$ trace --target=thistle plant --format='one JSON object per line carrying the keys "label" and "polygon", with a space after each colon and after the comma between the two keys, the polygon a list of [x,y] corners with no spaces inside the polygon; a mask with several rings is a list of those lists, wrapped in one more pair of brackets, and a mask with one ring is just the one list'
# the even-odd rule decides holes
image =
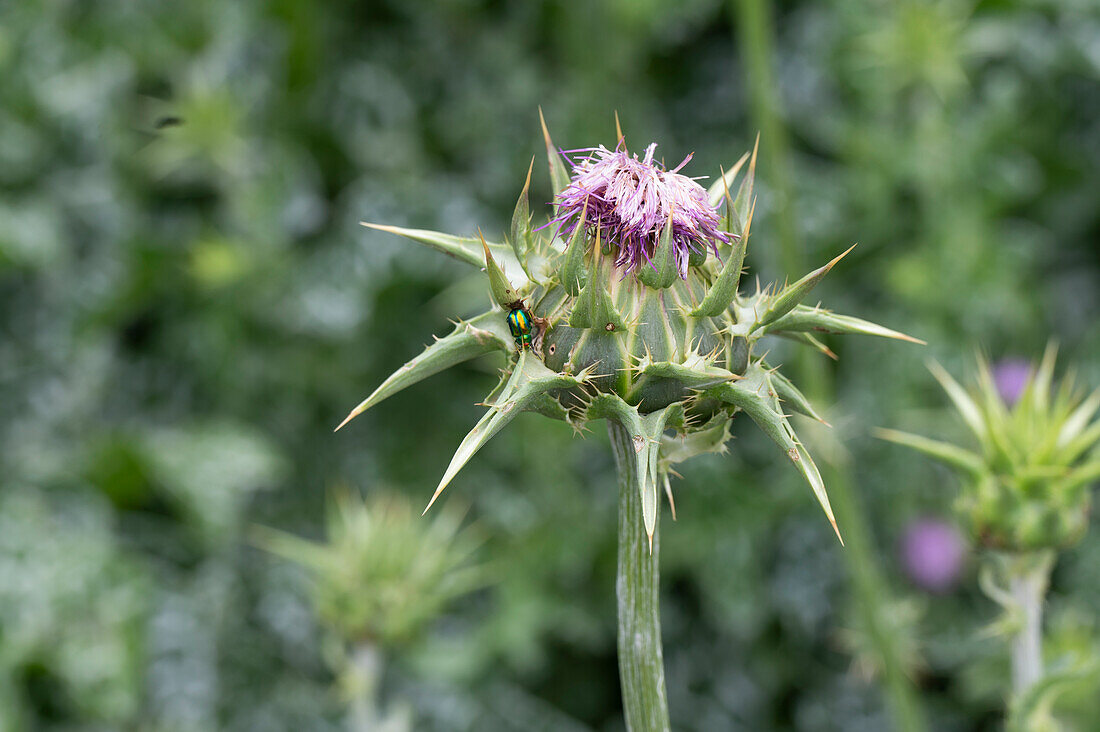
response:
{"label": "thistle plant", "polygon": [[670,480],[674,465],[698,454],[724,451],[731,420],[742,412],[755,422],[806,480],[834,530],[840,536],[819,471],[789,422],[789,411],[823,421],[802,392],[767,359],[760,340],[779,336],[830,354],[816,333],[856,333],[915,340],[887,328],[803,302],[844,253],[793,283],[742,293],[738,290],[753,218],[756,149],[745,155],[706,188],[682,173],[691,156],[670,170],[657,159],[653,143],[640,156],[629,151],[618,123],[615,148],[556,149],[543,121],[542,128],[554,198],[545,222],[532,223],[529,170],[504,242],[368,223],[364,225],[425,244],[485,271],[493,307],[457,326],[391,375],[336,428],[398,391],[453,365],[493,351],[506,353],[510,363],[498,385],[485,400],[488,411],[460,444],[428,504],[429,508],[474,454],[522,411],[535,411],[583,431],[591,421],[606,420],[619,475],[618,563],[619,661],[626,724],[632,730],[668,730],[658,605],[659,491],[664,490],[675,516]]}
{"label": "thistle plant", "polygon": [[946,442],[894,430],[878,430],[882,438],[914,448],[957,470],[963,482],[955,507],[986,554],[980,578],[983,590],[1007,610],[997,628],[1011,638],[1013,701],[1011,727],[1031,729],[1054,729],[1048,710],[1052,694],[1064,683],[1077,679],[1092,662],[1071,664],[1054,675],[1046,675],[1041,650],[1042,605],[1056,553],[1077,543],[1087,530],[1091,484],[1100,478],[1100,458],[1095,449],[1100,440],[1100,419],[1093,419],[1100,408],[1100,388],[1086,397],[1075,385],[1072,374],[1065,376],[1057,389],[1054,385],[1056,347],[1048,346],[1038,366],[1022,373],[1016,365],[1010,378],[978,357],[976,387],[968,391],[935,362],[929,366],[979,445],[974,451]]}
{"label": "thistle plant", "polygon": [[377,698],[378,687],[386,656],[410,645],[453,599],[481,587],[485,572],[471,560],[479,543],[467,529],[460,529],[461,518],[452,512],[443,512],[430,522],[420,521],[405,498],[381,495],[366,501],[344,490],[333,495],[326,521],[326,541],[314,542],[268,528],[255,529],[255,542],[262,548],[301,565],[309,572],[315,613],[327,633],[325,658],[333,668],[350,711],[351,729],[397,731],[411,729],[405,710],[381,714]]}

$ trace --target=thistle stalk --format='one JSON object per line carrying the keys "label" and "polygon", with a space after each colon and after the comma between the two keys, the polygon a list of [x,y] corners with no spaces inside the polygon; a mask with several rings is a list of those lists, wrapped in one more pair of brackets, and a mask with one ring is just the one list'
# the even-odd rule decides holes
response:
{"label": "thistle stalk", "polygon": [[[778,203],[776,215],[780,262],[785,272],[802,271],[795,197],[790,174],[791,166],[787,131],[782,119],[781,105],[772,58],[774,23],[770,0],[732,0],[735,23],[742,42],[744,64],[749,73],[751,111],[764,141],[762,153],[768,162]],[[893,637],[886,626],[884,616],[888,598],[873,550],[870,533],[857,496],[852,489],[849,468],[843,463],[826,466],[837,513],[849,538],[844,556],[855,601],[867,627],[884,670],[886,693],[896,729],[900,732],[920,732],[928,727]],[[810,361],[807,353],[797,352],[792,367],[811,397],[825,398],[835,396],[831,377],[819,361]]]}
{"label": "thistle stalk", "polygon": [[838,519],[846,528],[846,551],[844,555],[857,608],[868,631],[883,672],[885,687],[885,693],[895,728],[899,732],[922,732],[928,728],[921,705],[914,691],[912,679],[908,677],[899,642],[886,616],[889,595],[875,557],[871,534],[857,497],[852,489],[848,466],[843,463],[826,465],[825,472]]}
{"label": "thistle stalk", "polygon": [[1078,543],[1087,530],[1092,485],[1100,474],[1100,418],[1100,388],[1087,394],[1076,388],[1071,374],[1054,386],[1056,347],[1049,344],[1040,362],[1025,374],[1016,373],[1007,378],[1001,368],[995,370],[979,355],[976,387],[968,390],[936,363],[928,365],[978,444],[975,449],[895,430],[879,430],[879,437],[913,448],[957,470],[964,484],[955,505],[981,544],[992,550],[979,575],[980,587],[1007,612],[991,629],[1008,640],[1011,658],[1012,693],[1007,730],[1057,729],[1051,709],[1057,694],[1095,674],[1098,666],[1090,654],[1061,654],[1057,668],[1045,669],[1042,656],[1042,606],[1056,554]]}
{"label": "thistle stalk", "polygon": [[1048,585],[1054,554],[1050,550],[1019,555],[1008,562],[1010,592],[1020,612],[1020,626],[1011,641],[1011,656],[1013,692],[1019,696],[1043,677],[1043,666],[1041,642],[1043,602]]}
{"label": "thistle stalk", "polygon": [[618,473],[618,553],[616,587],[618,610],[618,657],[624,716],[627,728],[633,732],[657,732],[669,730],[669,716],[666,696],[659,611],[659,534],[654,528],[651,548],[644,526],[638,519],[641,512],[641,490],[634,467],[634,445],[630,432],[619,424],[609,421],[608,430]]}
{"label": "thistle stalk", "polygon": [[383,654],[376,644],[368,642],[357,643],[352,649],[347,660],[347,678],[344,682],[350,686],[351,700],[349,707],[349,725],[354,730],[378,729],[383,719],[380,713],[378,695],[383,666]]}

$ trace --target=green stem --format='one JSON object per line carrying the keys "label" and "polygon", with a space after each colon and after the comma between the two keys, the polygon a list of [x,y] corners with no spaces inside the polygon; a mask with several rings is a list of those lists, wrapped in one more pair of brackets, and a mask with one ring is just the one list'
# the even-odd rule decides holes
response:
{"label": "green stem", "polygon": [[[734,20],[740,43],[745,75],[749,86],[751,115],[760,135],[761,177],[772,185],[771,197],[775,212],[774,221],[777,228],[780,271],[793,280],[801,276],[805,269],[798,234],[795,192],[791,183],[791,161],[787,130],[782,118],[781,102],[772,62],[773,50],[773,22],[770,2],[766,0],[732,0]],[[812,391],[820,381],[821,372],[812,366],[810,359],[815,356],[800,349],[792,354],[791,365],[798,382]]]}
{"label": "green stem", "polygon": [[1012,639],[1011,650],[1013,692],[1020,695],[1040,680],[1044,674],[1041,647],[1042,606],[1047,589],[1054,556],[1050,551],[1022,555],[1009,559],[1009,586],[1011,594],[1021,613],[1021,627]]}
{"label": "green stem", "polygon": [[609,422],[609,434],[618,472],[619,513],[618,518],[618,557],[616,587],[618,606],[618,656],[625,723],[630,732],[664,732],[670,729],[665,687],[659,606],[659,535],[655,527],[651,551],[642,520],[641,491],[635,468],[634,447],[630,432],[616,423]]}
{"label": "green stem", "polygon": [[760,132],[760,141],[762,170],[772,184],[779,238],[780,264],[784,272],[793,277],[799,277],[803,268],[799,249],[793,193],[790,183],[789,148],[786,130],[782,120],[778,88],[772,64],[772,21],[770,4],[765,0],[734,0],[735,15],[750,94],[750,108],[754,121]]}
{"label": "green stem", "polygon": [[349,723],[351,728],[355,730],[377,729],[381,724],[382,718],[379,711],[378,698],[378,688],[383,666],[383,658],[380,650],[373,643],[366,642],[353,645],[347,660],[347,675],[343,683],[350,685],[352,696],[349,708]]}
{"label": "green stem", "polygon": [[[795,192],[792,183],[790,152],[773,65],[773,21],[770,0],[731,0],[750,89],[750,101],[753,117],[760,130],[762,162],[777,196],[776,213],[780,246],[780,263],[788,277],[798,277],[804,270],[798,238]],[[838,521],[847,543],[843,555],[848,566],[858,610],[861,614],[883,665],[887,694],[896,728],[904,732],[920,732],[927,728],[923,713],[905,669],[900,651],[887,622],[886,588],[878,567],[870,532],[845,467],[839,464],[825,467],[825,480]],[[833,391],[830,375],[810,353],[798,351],[793,365],[807,394],[828,401]]]}
{"label": "green stem", "polygon": [[874,555],[870,532],[845,470],[838,466],[826,463],[823,472],[837,519],[844,535],[846,544],[843,555],[848,568],[856,603],[856,608],[869,634],[882,666],[887,697],[895,727],[900,732],[922,732],[928,728],[922,709],[915,696],[912,681],[908,678],[900,649],[888,619],[887,590]]}

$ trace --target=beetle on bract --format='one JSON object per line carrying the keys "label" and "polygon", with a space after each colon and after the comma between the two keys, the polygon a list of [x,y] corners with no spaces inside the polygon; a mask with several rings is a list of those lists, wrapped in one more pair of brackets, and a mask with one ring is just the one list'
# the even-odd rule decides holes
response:
{"label": "beetle on bract", "polygon": [[531,347],[533,343],[534,320],[531,314],[526,308],[522,300],[512,304],[507,317],[508,326],[518,348],[523,349]]}

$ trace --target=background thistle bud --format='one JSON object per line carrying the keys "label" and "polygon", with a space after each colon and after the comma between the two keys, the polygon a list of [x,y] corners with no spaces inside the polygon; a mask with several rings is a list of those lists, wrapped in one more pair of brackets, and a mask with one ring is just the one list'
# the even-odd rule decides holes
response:
{"label": "background thistle bud", "polygon": [[1090,453],[1100,440],[1100,420],[1092,421],[1100,406],[1100,389],[1085,397],[1076,389],[1072,375],[1067,375],[1056,389],[1053,382],[1056,348],[1050,345],[1038,366],[1025,372],[1015,363],[1009,376],[992,368],[979,356],[977,385],[969,393],[935,362],[929,366],[980,445],[977,451],[915,435],[891,430],[880,430],[881,437],[915,448],[958,470],[964,483],[956,505],[977,539],[987,547],[1012,551],[1062,548],[1079,541],[1088,526],[1089,485],[1100,476],[1100,460]]}
{"label": "background thistle bud", "polygon": [[[813,344],[810,332],[861,333],[914,341],[907,336],[863,320],[804,305],[803,301],[842,256],[789,285],[742,294],[737,291],[753,216],[756,151],[746,155],[707,190],[681,172],[691,155],[670,171],[654,159],[656,144],[650,144],[641,158],[629,152],[621,132],[614,151],[601,146],[561,154],[543,126],[555,203],[546,223],[531,229],[527,178],[512,218],[511,242],[499,243],[432,232],[366,224],[426,244],[486,270],[494,309],[464,323],[393,374],[340,425],[393,393],[447,367],[494,349],[518,354],[486,402],[490,410],[461,444],[431,500],[435,499],[473,454],[521,411],[537,411],[582,429],[592,420],[606,419],[627,429],[634,439],[644,524],[651,541],[656,519],[657,487],[666,485],[670,458],[664,438],[667,433],[728,437],[727,423],[739,412],[746,412],[778,446],[809,483],[835,530],[836,526],[819,472],[788,421],[789,411],[820,419],[796,386],[764,361],[756,344],[766,336],[782,335]],[[678,442],[676,461],[716,448],[711,438]]]}
{"label": "background thistle bud", "polygon": [[461,517],[450,511],[441,512],[430,521],[421,520],[405,498],[394,495],[374,495],[367,501],[346,491],[337,492],[328,505],[325,542],[314,542],[268,528],[254,529],[255,542],[264,549],[301,565],[308,572],[315,612],[327,631],[323,645],[325,658],[335,674],[343,700],[348,706],[348,729],[399,732],[412,729],[411,710],[403,705],[384,710],[380,697],[386,657],[411,647],[455,599],[484,585],[485,569],[472,559],[480,543],[469,528],[460,529]]}
{"label": "background thistle bud", "polygon": [[454,599],[479,587],[483,581],[482,569],[471,561],[479,542],[468,529],[460,530],[461,516],[444,511],[431,522],[420,521],[406,500],[397,496],[377,495],[368,502],[344,490],[335,494],[328,507],[325,542],[318,543],[270,529],[256,528],[256,541],[262,548],[302,565],[310,574],[318,617],[340,640],[350,643],[369,643],[388,648],[404,644],[416,638]]}

